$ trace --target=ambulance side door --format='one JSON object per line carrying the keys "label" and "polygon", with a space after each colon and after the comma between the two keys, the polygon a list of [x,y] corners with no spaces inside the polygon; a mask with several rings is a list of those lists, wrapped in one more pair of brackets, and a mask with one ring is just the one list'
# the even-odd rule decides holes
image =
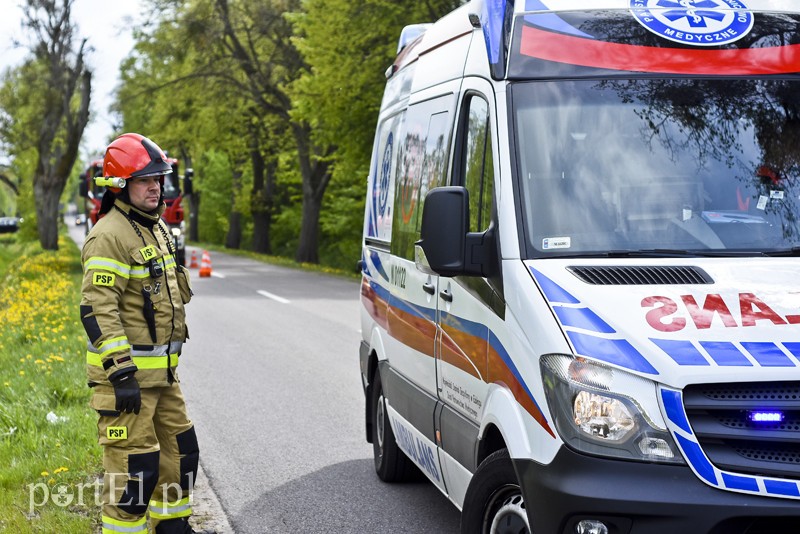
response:
{"label": "ambulance side door", "polygon": [[416,268],[413,249],[419,237],[423,204],[428,191],[434,187],[445,185],[453,118],[456,101],[455,88],[442,95],[442,86],[429,91],[429,95],[417,95],[407,108],[403,138],[399,140],[393,214],[390,264],[386,266],[390,281],[390,292],[387,319],[389,337],[386,341],[390,367],[381,369],[381,375],[389,405],[387,410],[399,447],[443,490],[443,481],[437,455],[433,421],[437,400],[437,386],[435,356],[435,342],[437,335],[438,276],[424,273]]}

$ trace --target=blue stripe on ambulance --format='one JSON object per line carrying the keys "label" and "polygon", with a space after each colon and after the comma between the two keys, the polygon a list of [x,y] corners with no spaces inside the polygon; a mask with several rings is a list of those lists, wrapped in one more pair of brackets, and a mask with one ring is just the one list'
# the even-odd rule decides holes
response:
{"label": "blue stripe on ambulance", "polygon": [[[607,337],[606,334],[618,334],[613,328],[588,307],[564,306],[562,305],[582,305],[581,301],[541,272],[530,266],[530,270],[577,354],[643,373],[658,375],[658,370],[629,342],[621,337]],[[587,331],[605,335],[604,336],[589,334]]]}
{"label": "blue stripe on ambulance", "polygon": [[[748,342],[740,342],[742,347],[761,367],[797,367],[796,363],[782,351],[781,346],[797,358],[800,358],[798,343]],[[692,341],[684,340],[670,340],[651,338],[649,339],[680,366],[707,366],[712,365]],[[714,364],[724,367],[731,366],[750,366],[754,365],[746,357],[733,343],[724,341],[706,341],[699,343],[702,348],[708,352]]]}

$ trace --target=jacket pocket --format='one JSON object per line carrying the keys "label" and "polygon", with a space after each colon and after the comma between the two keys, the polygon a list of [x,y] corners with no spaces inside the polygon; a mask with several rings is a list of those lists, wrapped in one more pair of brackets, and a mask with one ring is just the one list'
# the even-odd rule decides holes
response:
{"label": "jacket pocket", "polygon": [[178,265],[176,270],[178,286],[183,304],[189,303],[193,295],[189,271],[185,266]]}

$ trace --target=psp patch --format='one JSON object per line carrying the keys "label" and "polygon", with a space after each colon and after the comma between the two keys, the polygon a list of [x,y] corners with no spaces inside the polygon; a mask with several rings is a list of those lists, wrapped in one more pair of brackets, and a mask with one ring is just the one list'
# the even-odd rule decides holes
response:
{"label": "psp patch", "polygon": [[112,440],[126,440],[128,437],[127,426],[110,427],[107,427],[107,439]]}
{"label": "psp patch", "polygon": [[156,257],[156,250],[153,245],[149,245],[140,249],[140,252],[145,262]]}
{"label": "psp patch", "polygon": [[671,41],[694,46],[717,46],[735,42],[748,34],[753,27],[754,17],[742,1],[734,0],[631,0],[630,5],[634,16],[640,24],[653,33]]}
{"label": "psp patch", "polygon": [[92,281],[93,285],[100,286],[105,286],[109,287],[114,285],[116,275],[112,273],[94,272],[93,274]]}

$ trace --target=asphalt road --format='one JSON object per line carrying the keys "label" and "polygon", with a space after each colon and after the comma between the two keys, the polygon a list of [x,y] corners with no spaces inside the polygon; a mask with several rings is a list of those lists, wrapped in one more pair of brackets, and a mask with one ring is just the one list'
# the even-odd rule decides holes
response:
{"label": "asphalt road", "polygon": [[364,440],[364,397],[359,376],[358,352],[359,342],[358,281],[269,265],[224,254],[211,253],[213,277],[200,279],[192,269],[194,298],[187,308],[190,339],[185,346],[179,372],[188,408],[198,432],[202,466],[236,533],[294,532],[369,533],[445,533],[458,531],[460,512],[428,482],[391,485],[380,482],[373,471],[372,446]]}

